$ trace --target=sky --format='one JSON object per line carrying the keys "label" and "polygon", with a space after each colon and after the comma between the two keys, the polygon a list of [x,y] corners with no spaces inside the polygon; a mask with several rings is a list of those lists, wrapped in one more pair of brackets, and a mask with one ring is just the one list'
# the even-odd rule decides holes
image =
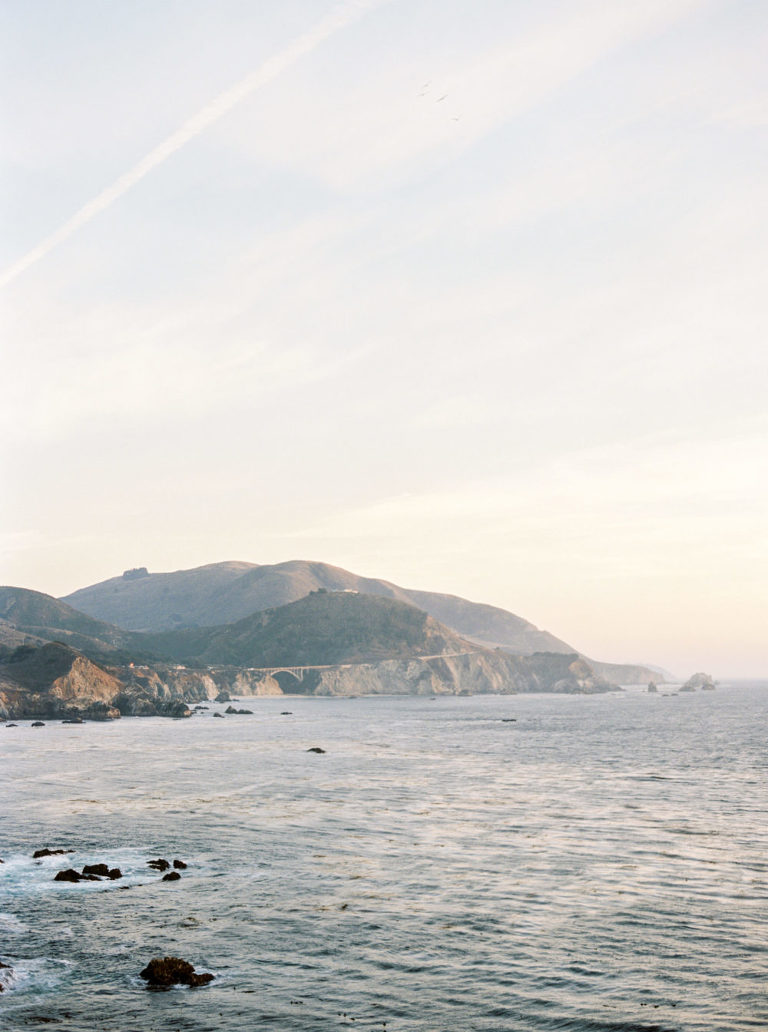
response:
{"label": "sky", "polygon": [[475,0],[284,0],[272,4],[245,0],[8,0],[1,6],[0,321],[4,391],[0,415],[0,581],[60,596],[138,565],[159,572],[236,559],[259,563],[311,558],[418,589],[448,592],[509,609],[600,660],[656,663],[683,677],[701,669],[720,677],[768,676],[768,356],[768,8],[759,0]]}

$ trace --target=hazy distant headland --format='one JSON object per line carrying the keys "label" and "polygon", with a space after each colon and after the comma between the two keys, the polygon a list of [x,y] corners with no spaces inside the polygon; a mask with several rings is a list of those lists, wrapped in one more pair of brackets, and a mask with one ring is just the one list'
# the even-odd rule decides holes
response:
{"label": "hazy distant headland", "polygon": [[0,715],[5,717],[113,718],[122,715],[188,716],[190,704],[231,692],[236,695],[468,694],[542,691],[588,693],[610,691],[619,683],[644,683],[661,680],[658,670],[632,665],[603,664],[588,659],[564,641],[505,610],[449,595],[407,589],[317,562],[293,561],[269,567],[231,561],[173,573],[152,574],[140,567],[60,599],[23,588],[0,588]]}

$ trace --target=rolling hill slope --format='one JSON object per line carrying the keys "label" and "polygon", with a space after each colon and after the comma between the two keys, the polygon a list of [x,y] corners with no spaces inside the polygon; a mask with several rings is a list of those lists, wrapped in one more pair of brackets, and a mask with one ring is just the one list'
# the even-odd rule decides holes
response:
{"label": "rolling hill slope", "polygon": [[123,650],[130,649],[134,646],[133,635],[117,627],[79,611],[54,597],[33,590],[16,587],[0,587],[0,644],[10,649],[24,643],[37,644],[56,640],[93,656],[117,655]]}
{"label": "rolling hill slope", "polygon": [[77,591],[62,600],[83,612],[128,630],[157,631],[186,626],[209,626],[237,621],[255,612],[297,601],[313,590],[348,591],[391,598],[416,606],[465,637],[493,647],[499,645],[519,654],[531,654],[539,651],[573,653],[577,650],[548,632],[540,630],[526,620],[499,608],[471,602],[456,596],[406,589],[387,581],[361,577],[348,571],[319,562],[292,561],[279,564],[259,566],[240,562],[219,563],[186,571],[152,574],[130,571],[123,575]]}
{"label": "rolling hill slope", "polygon": [[219,627],[186,629],[141,635],[146,646],[159,656],[175,661],[257,667],[347,664],[471,652],[476,648],[414,606],[396,600],[320,589],[293,603],[255,613],[237,622]]}

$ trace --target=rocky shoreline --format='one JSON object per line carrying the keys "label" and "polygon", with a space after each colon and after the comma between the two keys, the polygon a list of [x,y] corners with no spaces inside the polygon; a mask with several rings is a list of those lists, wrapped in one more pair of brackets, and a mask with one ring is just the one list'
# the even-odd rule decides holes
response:
{"label": "rocky shoreline", "polygon": [[57,641],[38,646],[23,645],[0,663],[0,719],[70,722],[112,720],[130,716],[192,717],[194,705],[214,700],[229,701],[230,696],[278,696],[296,694],[327,696],[386,695],[495,694],[538,691],[572,693],[591,693],[615,690],[615,686],[598,676],[586,661],[577,656],[546,652],[518,658],[500,650],[481,650],[454,655],[341,664],[302,670],[299,679],[288,671],[271,672],[224,666],[197,669],[162,663],[101,666],[69,646]]}

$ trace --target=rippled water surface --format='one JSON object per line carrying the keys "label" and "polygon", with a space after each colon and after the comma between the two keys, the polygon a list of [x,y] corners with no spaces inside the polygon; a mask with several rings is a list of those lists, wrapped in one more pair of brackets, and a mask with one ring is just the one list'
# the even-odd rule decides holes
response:
{"label": "rippled water surface", "polygon": [[[388,1032],[520,1030],[740,1032],[768,1027],[768,685],[744,685],[707,694],[440,698],[246,699],[254,715],[212,719],[213,708],[187,721],[136,718],[108,724],[0,727],[3,783],[0,833],[0,959],[14,966],[13,989],[0,995],[0,1020],[8,1030],[49,1027],[74,1032],[373,1029]],[[176,954],[217,977],[206,989],[148,992],[137,974],[150,958]],[[52,882],[56,870],[99,860],[122,868],[122,881],[71,885]],[[145,863],[158,855],[188,862],[181,881],[166,884]],[[32,862],[32,851],[43,846],[74,848],[75,855]]]}

